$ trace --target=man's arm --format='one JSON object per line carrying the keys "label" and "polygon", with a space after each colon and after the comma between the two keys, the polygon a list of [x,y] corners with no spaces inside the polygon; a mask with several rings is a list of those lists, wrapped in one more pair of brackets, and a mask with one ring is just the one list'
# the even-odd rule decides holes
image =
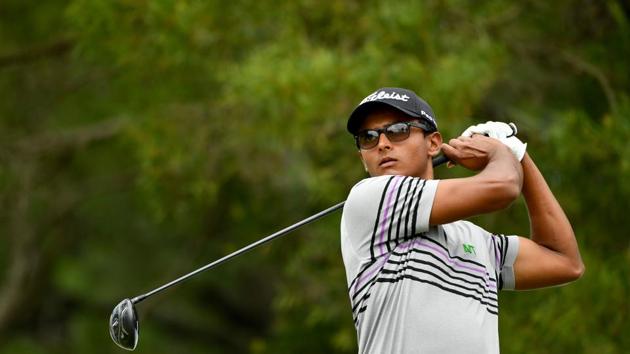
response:
{"label": "man's arm", "polygon": [[549,188],[544,178],[527,153],[521,161],[524,175],[522,193],[526,202],[530,220],[531,239],[525,238],[520,238],[518,254],[514,265],[516,289],[522,290],[562,284],[578,279],[583,273],[585,269],[572,228],[564,212]]}
{"label": "man's arm", "polygon": [[433,204],[429,221],[431,225],[444,224],[477,215],[503,209],[513,202],[520,194],[523,178],[523,172],[520,164],[507,147],[498,140],[480,135],[475,135],[471,137],[460,137],[452,140],[442,146],[443,153],[452,161],[466,168],[473,170],[482,170],[477,174],[471,177],[440,180],[437,189]]}
{"label": "man's arm", "polygon": [[[485,135],[493,138],[508,146],[514,157],[513,161],[520,159],[521,163],[516,162],[522,169],[522,193],[526,202],[530,219],[531,239],[520,237],[517,257],[513,266],[515,275],[515,288],[523,290],[562,284],[578,279],[583,273],[585,268],[580,256],[576,240],[571,226],[561,207],[552,193],[542,175],[530,157],[525,152],[526,145],[514,136],[517,132],[515,125],[498,122],[487,122],[482,124],[471,126],[462,135],[473,139]],[[448,154],[453,150],[466,150],[456,145],[454,149],[444,146],[443,150],[447,156],[458,163],[459,154]],[[454,194],[453,198],[464,197],[459,203],[467,203],[475,199],[461,194]],[[449,197],[449,187],[444,191],[444,199]],[[501,168],[511,168],[506,164]],[[441,180],[440,184],[449,185]],[[482,175],[485,170],[475,177]],[[489,163],[486,169],[491,168]],[[469,166],[462,164],[465,168]]]}

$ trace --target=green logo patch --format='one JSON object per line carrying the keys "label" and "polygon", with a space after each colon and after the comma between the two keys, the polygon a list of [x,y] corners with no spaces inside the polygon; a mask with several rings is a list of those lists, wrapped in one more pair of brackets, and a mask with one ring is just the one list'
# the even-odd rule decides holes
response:
{"label": "green logo patch", "polygon": [[477,255],[476,254],[474,245],[468,244],[463,244],[463,248],[465,253]]}

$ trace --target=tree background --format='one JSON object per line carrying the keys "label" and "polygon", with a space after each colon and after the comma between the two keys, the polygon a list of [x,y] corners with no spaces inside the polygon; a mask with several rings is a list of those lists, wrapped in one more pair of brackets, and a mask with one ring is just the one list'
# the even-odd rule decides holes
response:
{"label": "tree background", "polygon": [[[365,176],[345,126],[347,115],[364,96],[381,86],[410,87],[432,104],[444,137],[454,137],[469,125],[488,120],[513,121],[574,225],[588,271],[580,281],[560,288],[501,294],[500,338],[503,353],[621,353],[630,351],[630,237],[625,224],[630,211],[630,5],[627,0],[485,1],[438,0],[432,1],[72,0],[0,1],[0,353],[120,353],[106,331],[109,313],[122,298],[136,296],[344,199],[352,185]],[[137,353],[355,353],[357,348],[339,249],[339,212],[140,304],[141,338]],[[507,210],[473,220],[493,232],[527,235],[528,217],[521,199]],[[438,178],[466,175],[461,169],[439,170]]]}

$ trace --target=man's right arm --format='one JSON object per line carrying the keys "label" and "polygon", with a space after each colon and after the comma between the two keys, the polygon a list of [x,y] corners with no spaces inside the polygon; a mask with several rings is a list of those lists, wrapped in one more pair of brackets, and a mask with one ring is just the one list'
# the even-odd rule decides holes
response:
{"label": "man's right arm", "polygon": [[466,168],[481,172],[471,177],[440,180],[435,196],[429,221],[431,225],[443,224],[502,209],[511,204],[520,194],[523,181],[523,173],[521,165],[516,159],[510,150],[502,143],[495,139],[475,134],[472,138],[459,137],[442,146],[442,152],[453,162]]}

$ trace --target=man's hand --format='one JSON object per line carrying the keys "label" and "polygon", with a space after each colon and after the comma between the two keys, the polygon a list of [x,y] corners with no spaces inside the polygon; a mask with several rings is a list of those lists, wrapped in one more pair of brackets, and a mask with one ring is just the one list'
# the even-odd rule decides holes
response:
{"label": "man's hand", "polygon": [[510,148],[510,149],[518,161],[522,161],[523,157],[525,153],[527,144],[523,142],[515,136],[517,133],[517,126],[513,123],[506,124],[508,123],[488,121],[488,122],[471,126],[462,133],[462,136],[469,137],[479,134],[487,136],[498,140]]}
{"label": "man's hand", "polygon": [[441,180],[437,188],[429,221],[431,225],[443,224],[502,209],[511,204],[520,194],[522,183],[522,166],[514,157],[509,149],[498,140],[481,135],[476,135],[472,137],[460,137],[442,145],[442,151],[450,160],[471,170],[481,170],[475,175],[470,177],[445,179]]}
{"label": "man's hand", "polygon": [[474,171],[483,170],[494,155],[502,153],[507,153],[507,151],[501,142],[496,139],[490,138],[483,135],[476,134],[470,137],[462,136],[455,139],[451,139],[448,144],[442,144],[442,152],[454,163]]}

